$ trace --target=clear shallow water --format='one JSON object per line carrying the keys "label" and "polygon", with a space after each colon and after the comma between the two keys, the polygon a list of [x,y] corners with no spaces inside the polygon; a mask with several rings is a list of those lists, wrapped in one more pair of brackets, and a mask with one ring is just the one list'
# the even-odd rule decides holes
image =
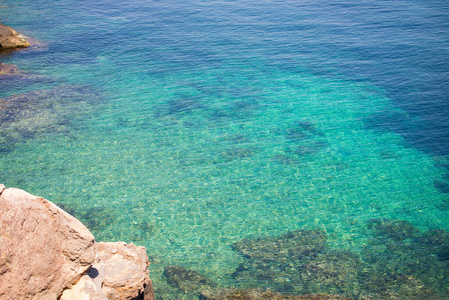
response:
{"label": "clear shallow water", "polygon": [[[84,221],[99,240],[132,242],[146,247],[152,263],[150,269],[158,297],[165,299],[190,298],[168,284],[161,271],[169,264],[181,265],[206,275],[223,286],[253,286],[279,288],[275,284],[255,278],[249,283],[231,274],[247,259],[230,246],[245,237],[278,236],[290,230],[318,228],[327,232],[328,247],[359,253],[368,264],[367,245],[380,255],[384,250],[372,245],[374,233],[368,228],[369,220],[380,218],[407,221],[421,231],[441,229],[448,230],[449,180],[447,140],[449,126],[447,116],[448,6],[443,2],[399,1],[378,3],[373,1],[333,3],[322,1],[312,4],[293,2],[208,1],[181,2],[137,1],[88,3],[63,0],[57,3],[1,1],[1,21],[39,40],[40,46],[1,57],[3,62],[17,64],[25,75],[0,79],[2,103],[18,103],[19,110],[37,112],[37,117],[8,108],[12,117],[2,119],[1,182],[8,186],[15,186],[58,203]],[[433,273],[410,274],[435,289],[442,299],[448,299],[446,259],[438,259]],[[407,237],[397,249],[407,248],[411,258],[424,257],[420,251],[411,249],[415,237]],[[310,288],[307,292],[349,293],[345,290]],[[399,255],[388,259],[391,264],[405,259]],[[411,271],[385,269],[385,273],[406,273]],[[298,288],[286,292],[305,293]],[[388,236],[380,238],[388,245]]]}

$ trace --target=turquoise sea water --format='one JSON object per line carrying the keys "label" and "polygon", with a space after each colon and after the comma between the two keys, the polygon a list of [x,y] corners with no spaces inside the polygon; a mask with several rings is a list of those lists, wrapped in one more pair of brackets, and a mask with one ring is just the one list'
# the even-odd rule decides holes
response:
{"label": "turquoise sea water", "polygon": [[[223,287],[261,287],[294,294],[317,293],[341,294],[356,298],[370,293],[375,298],[423,299],[404,288],[408,283],[395,281],[384,295],[374,288],[342,288],[317,286],[281,288],[278,275],[267,281],[255,276],[242,280],[238,270],[248,259],[231,246],[245,238],[274,237],[300,229],[319,229],[326,233],[329,249],[352,252],[383,275],[352,278],[359,286],[386,277],[407,276],[433,290],[429,299],[449,299],[448,283],[449,231],[449,86],[449,5],[444,1],[316,1],[308,4],[302,1],[120,1],[0,1],[0,21],[37,40],[34,47],[0,56],[2,62],[17,65],[22,74],[0,78],[0,182],[52,200],[83,221],[99,240],[132,242],[146,247],[151,261],[150,272],[159,299],[198,299],[196,292],[185,294],[167,282],[162,270],[169,265],[178,265],[200,272]],[[431,232],[442,233],[430,243]]]}

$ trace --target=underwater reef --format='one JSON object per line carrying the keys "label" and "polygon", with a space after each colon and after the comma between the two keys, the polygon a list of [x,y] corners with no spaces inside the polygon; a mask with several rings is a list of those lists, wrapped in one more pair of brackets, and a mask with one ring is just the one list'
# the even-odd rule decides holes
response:
{"label": "underwater reef", "polygon": [[232,274],[235,284],[231,287],[220,287],[201,273],[178,266],[166,266],[164,273],[168,282],[186,294],[195,294],[201,299],[449,299],[449,233],[441,229],[422,232],[407,221],[386,219],[373,219],[366,222],[366,229],[371,237],[359,253],[339,250],[328,246],[326,231],[319,229],[301,229],[287,232],[281,235],[242,239],[233,244],[232,248],[244,257],[244,262],[239,265]]}

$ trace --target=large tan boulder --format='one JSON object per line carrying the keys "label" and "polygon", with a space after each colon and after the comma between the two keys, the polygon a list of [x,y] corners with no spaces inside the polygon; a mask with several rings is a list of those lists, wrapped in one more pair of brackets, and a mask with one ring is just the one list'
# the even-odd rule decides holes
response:
{"label": "large tan boulder", "polygon": [[20,34],[12,28],[1,23],[0,24],[0,50],[12,49],[19,48],[25,48],[30,46],[30,42],[28,41],[26,37]]}
{"label": "large tan boulder", "polygon": [[152,283],[149,277],[149,262],[145,248],[121,242],[113,243],[95,243],[93,235],[82,223],[47,200],[14,188],[5,189],[4,185],[0,185],[0,299],[65,300],[109,300],[113,299],[124,300],[155,300]]}
{"label": "large tan boulder", "polygon": [[0,190],[0,299],[57,299],[65,288],[70,287],[78,281],[94,262],[95,258],[94,237],[82,223],[45,199],[34,196],[24,191],[13,188],[4,189],[3,185]]}

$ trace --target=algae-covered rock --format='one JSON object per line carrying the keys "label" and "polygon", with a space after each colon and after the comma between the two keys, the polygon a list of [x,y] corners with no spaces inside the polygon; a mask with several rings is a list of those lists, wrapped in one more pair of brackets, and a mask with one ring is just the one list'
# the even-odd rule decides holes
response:
{"label": "algae-covered rock", "polygon": [[247,258],[236,270],[232,275],[237,282],[243,286],[255,288],[270,288],[276,292],[300,295],[314,293],[339,294],[343,291],[347,295],[353,295],[358,285],[358,272],[361,267],[362,263],[357,255],[353,253],[326,249],[326,243],[327,237],[325,231],[317,230],[302,230],[292,231],[277,237],[267,237],[252,239],[243,239],[232,246]]}
{"label": "algae-covered rock", "polygon": [[418,238],[418,242],[428,247],[429,251],[435,253],[442,260],[449,260],[449,234],[446,230],[438,229],[436,230],[431,230],[424,233],[422,237]]}
{"label": "algae-covered rock", "polygon": [[247,288],[265,288],[269,287],[275,291],[283,293],[301,294],[305,292],[306,288],[302,279],[300,270],[302,261],[289,261],[285,260],[281,263],[256,259],[247,259],[237,267],[235,272],[231,276],[238,282],[240,286]]}
{"label": "algae-covered rock", "polygon": [[24,141],[37,136],[52,133],[66,133],[71,130],[72,121],[81,115],[92,111],[92,103],[98,99],[98,94],[86,86],[63,85],[49,89],[35,90],[0,99],[0,149],[6,151],[14,146],[15,143]]}
{"label": "algae-covered rock", "polygon": [[169,283],[175,286],[181,290],[186,293],[199,293],[204,290],[210,289],[216,286],[216,283],[215,283],[203,275],[195,271],[187,269],[181,266],[174,265],[170,265],[165,267],[163,273]]}
{"label": "algae-covered rock", "polygon": [[252,239],[245,238],[233,244],[233,249],[239,252],[249,258],[271,261],[284,260],[299,259],[305,256],[311,256],[321,251],[326,246],[327,236],[324,231],[318,229],[314,230],[301,230],[291,231],[277,237],[270,236]]}
{"label": "algae-covered rock", "polygon": [[267,261],[255,259],[248,259],[238,267],[232,275],[241,285],[255,288],[258,287],[269,287],[275,291],[282,293],[297,294],[316,293],[339,294],[344,292],[348,295],[354,293],[358,285],[358,273],[363,265],[357,255],[349,252],[344,252],[332,250],[321,252],[315,255],[298,259],[285,260],[280,263],[273,261]]}
{"label": "algae-covered rock", "polygon": [[398,274],[392,273],[380,273],[375,276],[373,275],[367,278],[363,283],[363,297],[370,299],[390,299],[419,300],[426,299],[430,300],[433,299],[435,300],[440,299],[439,295],[432,289],[428,287],[420,280],[413,276],[399,273]]}
{"label": "algae-covered rock", "polygon": [[[449,295],[449,262],[445,259],[448,249],[449,239],[445,230],[434,230],[421,233],[408,222],[391,220],[370,221],[369,226],[374,230],[374,238],[369,241],[362,252],[362,259],[371,267],[360,274],[360,281],[364,290],[375,291],[378,298],[386,293],[397,294],[404,293],[409,296],[397,299],[438,299],[438,297],[426,298],[425,293],[443,295]],[[375,290],[376,284],[384,284],[385,292]],[[412,285],[418,281],[421,286],[420,290],[413,290]],[[381,282],[389,278],[387,283]]]}
{"label": "algae-covered rock", "polygon": [[347,296],[352,293],[357,293],[358,283],[358,274],[362,264],[358,256],[355,253],[338,251],[332,250],[334,251],[327,251],[319,254],[302,265],[300,269],[301,278],[304,284],[304,287],[307,292],[320,293],[341,293],[343,290]]}
{"label": "algae-covered rock", "polygon": [[207,300],[271,300],[329,300],[346,299],[336,295],[315,294],[305,295],[301,295],[297,296],[293,295],[287,295],[276,293],[270,290],[248,289],[223,289],[219,290],[206,290],[201,293],[202,299]]}
{"label": "algae-covered rock", "polygon": [[368,228],[374,231],[377,235],[382,235],[391,239],[400,241],[409,238],[416,238],[419,231],[409,222],[401,220],[381,219],[373,219],[368,221]]}

